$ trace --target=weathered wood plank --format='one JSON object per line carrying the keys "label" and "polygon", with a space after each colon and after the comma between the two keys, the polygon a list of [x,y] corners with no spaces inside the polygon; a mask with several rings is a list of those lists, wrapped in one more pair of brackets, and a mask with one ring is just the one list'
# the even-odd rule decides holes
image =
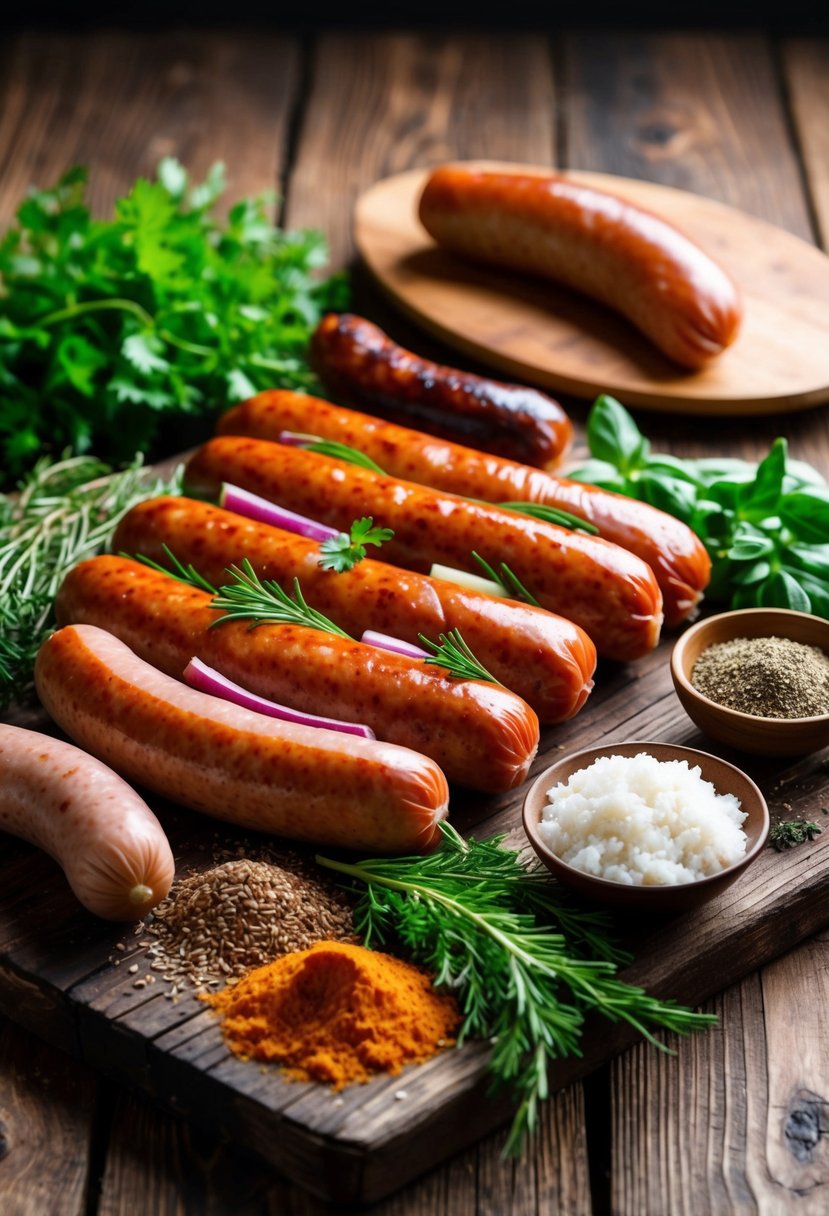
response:
{"label": "weathered wood plank", "polygon": [[493,38],[485,35],[328,33],[321,37],[314,53],[311,89],[301,129],[297,156],[288,181],[286,220],[292,226],[316,226],[328,235],[334,267],[344,266],[352,258],[351,217],[354,200],[372,182],[402,169],[450,158],[488,157],[552,162],[555,144],[552,75],[546,39],[505,33]]}
{"label": "weathered wood plank", "polygon": [[96,214],[110,213],[114,199],[140,175],[152,174],[161,156],[176,155],[198,180],[215,161],[225,161],[230,181],[228,200],[276,188],[284,171],[288,130],[298,79],[299,58],[296,40],[268,33],[234,33],[232,39],[192,30],[175,32],[115,31],[97,34],[36,32],[18,34],[6,49],[4,78],[0,79],[0,225],[7,223],[30,185],[50,186],[65,169],[77,163],[91,166],[90,199]]}
{"label": "weathered wood plank", "polygon": [[32,1216],[36,1213],[59,1213],[63,1216],[81,1216],[86,1210],[86,1193],[89,1180],[89,1147],[94,1106],[95,1086],[93,1074],[25,1031],[0,1018],[0,1210],[7,1216]]}
{"label": "weathered wood plank", "polygon": [[829,127],[826,122],[829,111],[829,39],[818,37],[812,39],[796,39],[784,43],[781,52],[793,122],[805,173],[807,193],[814,212],[816,229],[816,239],[824,250],[829,246]]}

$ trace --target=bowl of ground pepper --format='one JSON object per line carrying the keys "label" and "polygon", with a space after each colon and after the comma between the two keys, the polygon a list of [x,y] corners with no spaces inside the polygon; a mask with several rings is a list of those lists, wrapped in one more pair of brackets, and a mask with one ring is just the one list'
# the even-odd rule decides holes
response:
{"label": "bowl of ground pepper", "polygon": [[788,609],[758,608],[726,612],[697,622],[676,642],[671,659],[671,671],[677,695],[689,716],[705,735],[744,752],[780,756],[805,755],[829,744],[829,620]]}

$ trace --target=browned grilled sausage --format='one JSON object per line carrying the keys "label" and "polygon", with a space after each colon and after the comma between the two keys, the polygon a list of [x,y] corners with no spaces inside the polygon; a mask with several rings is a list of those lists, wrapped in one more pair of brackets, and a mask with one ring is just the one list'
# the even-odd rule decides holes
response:
{"label": "browned grilled sausage", "polygon": [[329,314],[322,319],[311,340],[310,361],[329,392],[349,405],[432,434],[541,467],[553,466],[559,462],[572,440],[572,424],[558,402],[535,389],[499,382],[427,360],[395,344],[376,324],[349,314]]}
{"label": "browned grilled sausage", "polygon": [[667,356],[684,367],[697,370],[735,341],[743,315],[739,293],[727,273],[690,239],[662,218],[617,196],[558,175],[515,173],[451,164],[436,168],[427,180],[418,205],[421,223],[440,246],[470,259],[547,278],[593,298],[623,314]]}

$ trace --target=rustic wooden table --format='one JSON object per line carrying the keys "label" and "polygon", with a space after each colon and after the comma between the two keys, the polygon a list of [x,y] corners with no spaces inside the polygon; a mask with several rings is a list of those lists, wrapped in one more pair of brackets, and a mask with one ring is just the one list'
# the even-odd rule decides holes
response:
{"label": "rustic wooden table", "polygon": [[[706,32],[400,32],[240,33],[225,31],[26,33],[7,38],[0,49],[0,220],[5,225],[30,182],[49,183],[72,162],[90,165],[93,206],[102,213],[138,173],[150,173],[161,155],[175,154],[197,175],[219,158],[227,163],[233,197],[277,186],[281,222],[324,229],[335,267],[352,261],[351,205],[362,188],[391,173],[448,157],[484,157],[605,171],[677,186],[736,205],[825,248],[829,233],[829,39],[741,29]],[[371,1209],[378,1216],[564,1213],[824,1213],[829,1207],[829,1038],[824,1011],[829,1001],[829,931],[793,949],[736,984],[706,1005],[720,1016],[719,1028],[678,1044],[673,1058],[637,1046],[548,1102],[531,1149],[518,1164],[500,1160],[501,1134],[494,1134]],[[321,1213],[332,1210],[244,1154],[120,1089],[6,1021],[0,1036],[0,1209],[9,1216],[136,1213]],[[693,455],[714,450],[758,457],[777,433],[786,433],[793,453],[829,471],[829,414],[825,408],[779,419],[692,422],[653,414],[640,419],[659,447]],[[383,319],[402,341],[415,337],[355,269],[357,309]],[[577,425],[584,422],[586,403],[570,402]]]}

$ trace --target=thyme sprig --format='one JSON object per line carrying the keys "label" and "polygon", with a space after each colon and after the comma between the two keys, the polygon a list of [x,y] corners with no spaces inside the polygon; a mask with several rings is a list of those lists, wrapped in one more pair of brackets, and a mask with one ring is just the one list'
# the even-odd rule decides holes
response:
{"label": "thyme sprig", "polygon": [[542,521],[573,530],[582,531],[591,534],[599,534],[599,528],[593,524],[560,508],[553,507],[547,504],[524,501],[508,501],[495,504],[500,508],[527,515]]}
{"label": "thyme sprig", "polygon": [[209,593],[215,596],[219,593],[216,588],[190,564],[185,565],[177,558],[166,544],[162,544],[162,549],[166,556],[169,566],[162,565],[144,554],[130,555],[125,553],[121,555],[132,559],[159,573],[164,574],[190,586]]}
{"label": "thyme sprig", "polygon": [[553,1060],[578,1053],[584,1017],[595,1011],[614,1022],[625,1021],[661,1050],[669,1050],[653,1036],[654,1028],[683,1033],[711,1024],[716,1018],[655,997],[617,978],[617,966],[628,959],[607,937],[604,918],[567,907],[539,866],[526,867],[517,851],[503,848],[503,836],[465,841],[452,826],[441,824],[443,839],[439,849],[427,856],[367,860],[352,864],[318,855],[318,863],[347,877],[361,895],[354,913],[355,928],[367,946],[400,948],[434,974],[434,984],[455,991],[463,1016],[458,1043],[474,1037],[493,1040],[490,1068],[494,1087],[509,1086],[519,1103],[505,1146],[505,1153],[516,1154],[537,1123],[539,1103],[548,1096],[548,1067]]}
{"label": "thyme sprig", "polygon": [[56,462],[43,457],[22,481],[19,496],[0,495],[0,708],[6,708],[12,700],[23,701],[31,695],[33,665],[39,647],[54,628],[53,600],[65,574],[73,565],[106,549],[119,520],[135,503],[160,494],[181,494],[181,468],[167,478],[149,477],[139,457],[119,473],[95,457],[66,455]]}

